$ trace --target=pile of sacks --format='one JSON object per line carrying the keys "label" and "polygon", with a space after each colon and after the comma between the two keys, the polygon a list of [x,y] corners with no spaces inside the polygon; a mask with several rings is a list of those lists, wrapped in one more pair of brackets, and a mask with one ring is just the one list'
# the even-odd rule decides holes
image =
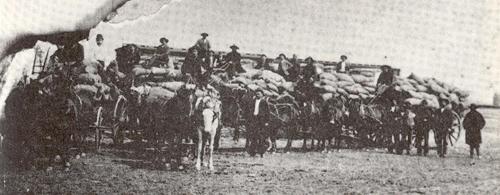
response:
{"label": "pile of sacks", "polygon": [[83,61],[80,67],[77,67],[72,74],[76,75],[76,84],[74,87],[75,92],[80,95],[84,95],[88,97],[92,97],[95,99],[101,100],[101,98],[108,101],[111,97],[110,93],[111,89],[108,85],[104,84],[101,77],[98,73],[98,69],[102,66],[98,62],[88,61]]}
{"label": "pile of sacks", "polygon": [[276,73],[269,70],[263,70],[251,69],[247,68],[245,73],[240,74],[231,80],[227,80],[224,78],[224,74],[218,74],[212,75],[213,81],[219,85],[231,89],[247,89],[253,91],[260,89],[263,91],[265,96],[269,97],[276,98],[288,92],[293,92],[296,85],[292,82],[288,82],[280,75]]}
{"label": "pile of sacks", "polygon": [[466,99],[469,95],[469,93],[456,87],[443,82],[438,80],[434,78],[422,78],[412,73],[408,78],[396,78],[396,90],[405,91],[409,93],[412,97],[405,100],[413,105],[419,104],[425,99],[431,107],[439,107],[438,98],[445,98],[456,104],[466,104]]}
{"label": "pile of sacks", "polygon": [[319,80],[314,83],[314,87],[320,90],[322,94],[321,95],[325,101],[333,97],[337,97],[342,96],[349,99],[365,99],[374,97],[375,92],[376,88],[375,75],[373,72],[363,71],[356,74],[349,75],[342,73],[328,73],[326,72],[319,74]]}
{"label": "pile of sacks", "polygon": [[141,65],[135,65],[132,70],[132,74],[133,73],[135,78],[138,79],[156,78],[160,78],[164,80],[174,80],[178,81],[182,80],[182,74],[180,69],[171,68],[167,68],[153,67],[147,68]]}

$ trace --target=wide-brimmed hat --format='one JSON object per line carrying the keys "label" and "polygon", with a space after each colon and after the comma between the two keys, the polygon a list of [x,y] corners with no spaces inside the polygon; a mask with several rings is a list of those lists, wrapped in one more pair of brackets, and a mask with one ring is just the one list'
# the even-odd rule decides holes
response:
{"label": "wide-brimmed hat", "polygon": [[204,33],[206,32],[202,33],[201,32],[201,36],[207,37],[208,35],[208,33]]}
{"label": "wide-brimmed hat", "polygon": [[471,109],[475,109],[479,107],[477,105],[473,103],[474,104],[470,104],[469,108]]}
{"label": "wide-brimmed hat", "polygon": [[96,36],[96,40],[104,40],[103,35],[101,34],[97,34]]}
{"label": "wide-brimmed hat", "polygon": [[388,65],[383,65],[379,67],[382,69],[387,68],[388,69],[392,69],[392,67]]}
{"label": "wide-brimmed hat", "polygon": [[229,47],[232,49],[239,49],[239,47],[234,44]]}

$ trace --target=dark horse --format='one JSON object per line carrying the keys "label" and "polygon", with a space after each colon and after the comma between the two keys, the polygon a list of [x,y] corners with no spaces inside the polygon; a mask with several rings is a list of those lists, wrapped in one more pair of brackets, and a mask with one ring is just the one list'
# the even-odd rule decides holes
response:
{"label": "dark horse", "polygon": [[19,86],[14,89],[6,100],[6,106],[5,111],[7,126],[5,133],[7,142],[6,147],[7,153],[13,154],[10,157],[22,166],[29,165],[39,155],[45,154],[49,155],[50,162],[54,159],[52,156],[61,155],[64,165],[69,167],[69,149],[72,143],[70,138],[76,134],[76,114],[72,106],[73,104],[69,97],[71,97],[71,81],[63,78],[54,78],[54,82],[50,82],[51,86],[45,86],[38,80],[34,80],[29,84],[25,86]]}
{"label": "dark horse", "polygon": [[[321,119],[319,122],[319,128],[316,129],[315,136],[318,140],[318,147],[324,151],[327,151],[332,139],[335,139],[335,146],[339,151],[340,147],[340,144],[342,140],[342,129],[345,122],[345,115],[346,109],[342,99],[338,98],[332,98],[322,103],[321,109]],[[326,145],[327,140],[329,144]]]}
{"label": "dark horse", "polygon": [[151,132],[152,140],[156,146],[157,151],[161,151],[162,143],[168,142],[169,146],[169,154],[171,154],[175,160],[175,167],[182,169],[180,164],[183,153],[182,142],[184,139],[193,138],[197,135],[194,134],[195,121],[194,118],[194,106],[195,98],[193,89],[189,89],[184,86],[183,88],[179,89],[174,97],[168,100],[154,101],[150,115],[152,126]]}
{"label": "dark horse", "polygon": [[363,100],[351,100],[348,104],[349,115],[348,124],[353,127],[355,138],[359,138],[362,146],[382,146],[386,147],[391,151],[398,143],[397,139],[402,127],[395,123],[396,119],[396,115],[391,113],[391,107],[400,105],[403,101],[403,100],[411,96],[407,92],[395,90],[394,86],[389,86],[384,92],[367,102],[363,102]]}

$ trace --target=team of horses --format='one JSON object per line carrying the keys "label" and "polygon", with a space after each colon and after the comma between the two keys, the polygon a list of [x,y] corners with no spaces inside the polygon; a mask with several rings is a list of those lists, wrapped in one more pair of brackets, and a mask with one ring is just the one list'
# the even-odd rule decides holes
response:
{"label": "team of horses", "polygon": [[[309,101],[297,102],[294,96],[288,94],[275,98],[267,98],[270,114],[270,125],[261,131],[256,131],[250,121],[255,101],[255,92],[244,88],[231,89],[210,81],[215,90],[207,89],[200,94],[198,86],[188,84],[177,90],[172,98],[152,101],[145,101],[149,94],[147,86],[138,89],[133,79],[116,84],[122,87],[121,92],[127,100],[126,109],[121,111],[119,120],[122,121],[116,133],[129,132],[136,141],[148,140],[146,142],[155,148],[155,162],[166,156],[173,158],[178,168],[182,166],[182,156],[186,155],[182,144],[192,142],[196,144],[195,156],[196,160],[195,167],[199,170],[204,163],[205,152],[208,144],[208,168],[213,169],[213,151],[219,147],[220,134],[222,127],[230,127],[234,129],[233,140],[237,141],[242,137],[240,129],[246,129],[246,147],[254,156],[256,151],[262,154],[268,151],[273,152],[277,150],[276,140],[283,137],[287,139],[285,152],[292,150],[292,140],[303,139],[303,148],[307,150],[307,141],[311,140],[311,149],[327,151],[331,148],[341,149],[343,143],[356,145],[360,147],[369,146],[397,148],[399,143],[395,137],[399,137],[399,130],[392,125],[389,108],[394,101],[401,102],[410,95],[390,88],[372,100],[349,99],[340,96],[325,100],[312,97]],[[71,79],[61,76],[55,78],[58,82],[52,82],[50,87],[34,82],[14,89],[7,100],[6,114],[8,129],[2,133],[10,140],[12,151],[20,151],[16,147],[21,146],[33,154],[38,154],[37,142],[49,137],[56,149],[56,153],[63,156],[64,162],[68,162],[68,150],[74,143],[80,149],[87,133],[77,119],[74,107],[89,104],[86,108],[91,108],[92,100],[68,98],[73,96]],[[126,59],[140,51],[132,45],[128,45],[117,50],[117,58],[118,66],[123,69],[132,66],[133,61]],[[22,161],[35,158],[23,156]],[[16,154],[22,154],[28,152],[12,152]],[[165,144],[168,149],[164,150]]]}

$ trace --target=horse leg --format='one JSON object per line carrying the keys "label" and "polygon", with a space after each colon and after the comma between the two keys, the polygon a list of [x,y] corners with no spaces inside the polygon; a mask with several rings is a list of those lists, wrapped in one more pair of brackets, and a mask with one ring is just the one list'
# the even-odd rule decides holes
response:
{"label": "horse leg", "polygon": [[208,164],[209,170],[214,170],[213,161],[213,153],[214,147],[215,133],[210,133],[209,151],[208,156],[209,154],[209,160]]}
{"label": "horse leg", "polygon": [[202,139],[203,133],[201,129],[199,129],[197,130],[198,134],[197,149],[196,165],[195,163],[195,166],[197,170],[200,170],[201,168],[201,161],[202,149],[203,149],[202,147],[203,141]]}
{"label": "horse leg", "polygon": [[201,166],[207,166],[207,163],[205,163],[206,148],[207,142],[209,141],[207,135],[206,137],[206,133],[203,132],[202,135],[202,142],[201,159]]}
{"label": "horse leg", "polygon": [[222,126],[218,126],[216,129],[215,136],[214,134],[215,138],[214,142],[213,146],[214,144],[214,149],[217,150],[219,149],[220,143],[221,134]]}

